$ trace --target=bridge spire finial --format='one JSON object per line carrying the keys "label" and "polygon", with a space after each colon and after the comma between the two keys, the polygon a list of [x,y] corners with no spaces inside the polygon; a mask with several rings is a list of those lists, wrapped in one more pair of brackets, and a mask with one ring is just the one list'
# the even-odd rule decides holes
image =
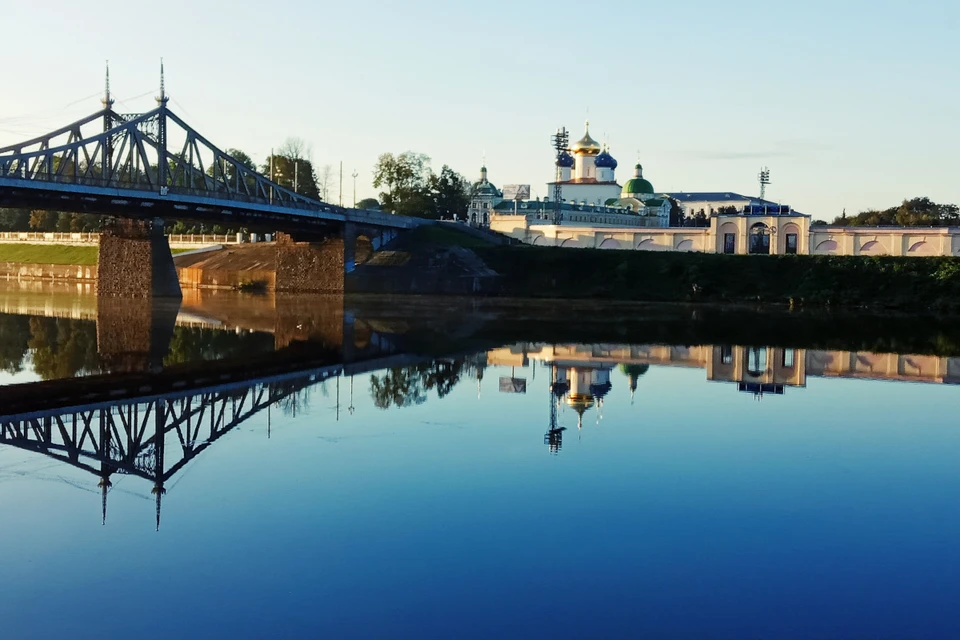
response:
{"label": "bridge spire finial", "polygon": [[165,79],[163,58],[161,58],[160,63],[160,95],[156,99],[159,105],[164,106],[167,102],[169,98],[166,96],[165,89]]}
{"label": "bridge spire finial", "polygon": [[105,87],[105,91],[103,99],[101,101],[105,109],[111,109],[115,101],[114,101],[111,95],[110,84],[110,80],[109,59],[106,62]]}

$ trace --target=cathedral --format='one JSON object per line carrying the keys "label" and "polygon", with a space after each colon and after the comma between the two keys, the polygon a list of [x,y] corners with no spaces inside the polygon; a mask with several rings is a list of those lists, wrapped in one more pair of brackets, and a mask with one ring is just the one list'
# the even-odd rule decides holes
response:
{"label": "cathedral", "polygon": [[521,202],[505,201],[502,193],[488,180],[486,166],[482,167],[480,180],[473,185],[472,199],[467,216],[467,221],[480,227],[489,225],[492,216],[506,216],[522,214],[542,223],[552,222],[555,203],[551,201],[559,185],[562,202],[562,222],[579,224],[590,221],[600,224],[643,227],[665,227],[669,225],[670,203],[667,198],[657,198],[652,184],[643,177],[643,170],[639,162],[634,169],[634,176],[622,186],[618,183],[615,175],[618,163],[606,145],[602,145],[592,138],[586,123],[584,136],[556,157],[556,180],[546,184],[548,197],[534,202]]}

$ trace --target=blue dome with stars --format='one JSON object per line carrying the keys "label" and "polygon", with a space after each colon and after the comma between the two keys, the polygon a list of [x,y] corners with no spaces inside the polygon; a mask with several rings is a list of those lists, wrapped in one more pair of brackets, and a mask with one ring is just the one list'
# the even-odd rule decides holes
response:
{"label": "blue dome with stars", "polygon": [[596,168],[605,168],[616,169],[618,165],[617,161],[613,157],[606,149],[596,157],[595,164]]}
{"label": "blue dome with stars", "polygon": [[563,151],[558,157],[556,163],[557,166],[563,168],[573,168],[575,164],[575,161],[572,155],[566,151]]}

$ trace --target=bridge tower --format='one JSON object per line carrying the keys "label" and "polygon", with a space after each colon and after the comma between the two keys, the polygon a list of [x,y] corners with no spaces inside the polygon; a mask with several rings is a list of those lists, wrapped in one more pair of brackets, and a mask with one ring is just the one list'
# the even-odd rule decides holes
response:
{"label": "bridge tower", "polygon": [[[182,298],[182,292],[167,238],[164,234],[164,223],[162,217],[144,221],[115,219],[105,229],[101,235],[97,271],[97,292],[100,297],[147,297]],[[157,119],[157,186],[160,196],[167,196],[168,184],[167,141],[167,105],[169,98],[165,92],[164,69],[161,59],[160,80],[160,92],[156,99],[158,104]],[[109,88],[109,69],[104,100],[104,106],[113,104]],[[111,167],[106,155],[109,151],[112,156],[112,147],[109,143],[104,146],[104,168]],[[111,116],[106,112],[104,126],[109,130]]]}
{"label": "bridge tower", "polygon": [[[110,84],[110,80],[109,61],[106,62],[105,86],[105,91],[104,96],[101,100],[104,108],[103,113],[103,129],[104,133],[109,132],[113,127],[112,109],[115,102],[111,95]],[[107,167],[112,166],[113,158],[113,140],[112,136],[108,136],[104,139],[102,164],[104,175],[108,174]]]}
{"label": "bridge tower", "polygon": [[156,99],[158,106],[157,124],[158,156],[158,183],[160,191],[160,195],[166,195],[166,190],[168,186],[168,168],[166,160],[167,156],[167,105],[169,98],[165,92],[165,84],[163,60],[161,58],[160,71],[160,92]]}

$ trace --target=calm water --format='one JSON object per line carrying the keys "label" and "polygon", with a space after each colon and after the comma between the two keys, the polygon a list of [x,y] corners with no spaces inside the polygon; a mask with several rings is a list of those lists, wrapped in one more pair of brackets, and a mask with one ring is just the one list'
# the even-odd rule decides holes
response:
{"label": "calm water", "polygon": [[[137,352],[137,336],[115,338],[90,296],[44,292],[0,294],[0,426],[0,529],[7,551],[0,556],[1,612],[4,638],[544,637],[549,638],[960,638],[960,463],[960,358],[838,349],[839,344],[748,345],[717,342],[686,346],[637,341],[613,328],[591,328],[586,342],[556,341],[554,323],[509,340],[517,311],[467,308],[448,319],[430,309],[407,319],[403,310],[345,313],[350,351],[331,353],[313,345],[336,329],[290,339],[311,315],[266,299],[218,297],[184,302],[174,326],[149,329],[165,339]],[[82,394],[143,375],[150,385],[165,370],[208,391],[128,388],[108,404]],[[212,363],[232,372],[217,392],[194,376]],[[159,426],[145,398],[179,393]],[[112,416],[110,443],[98,450],[102,416]],[[563,313],[568,330],[581,315]]]}

